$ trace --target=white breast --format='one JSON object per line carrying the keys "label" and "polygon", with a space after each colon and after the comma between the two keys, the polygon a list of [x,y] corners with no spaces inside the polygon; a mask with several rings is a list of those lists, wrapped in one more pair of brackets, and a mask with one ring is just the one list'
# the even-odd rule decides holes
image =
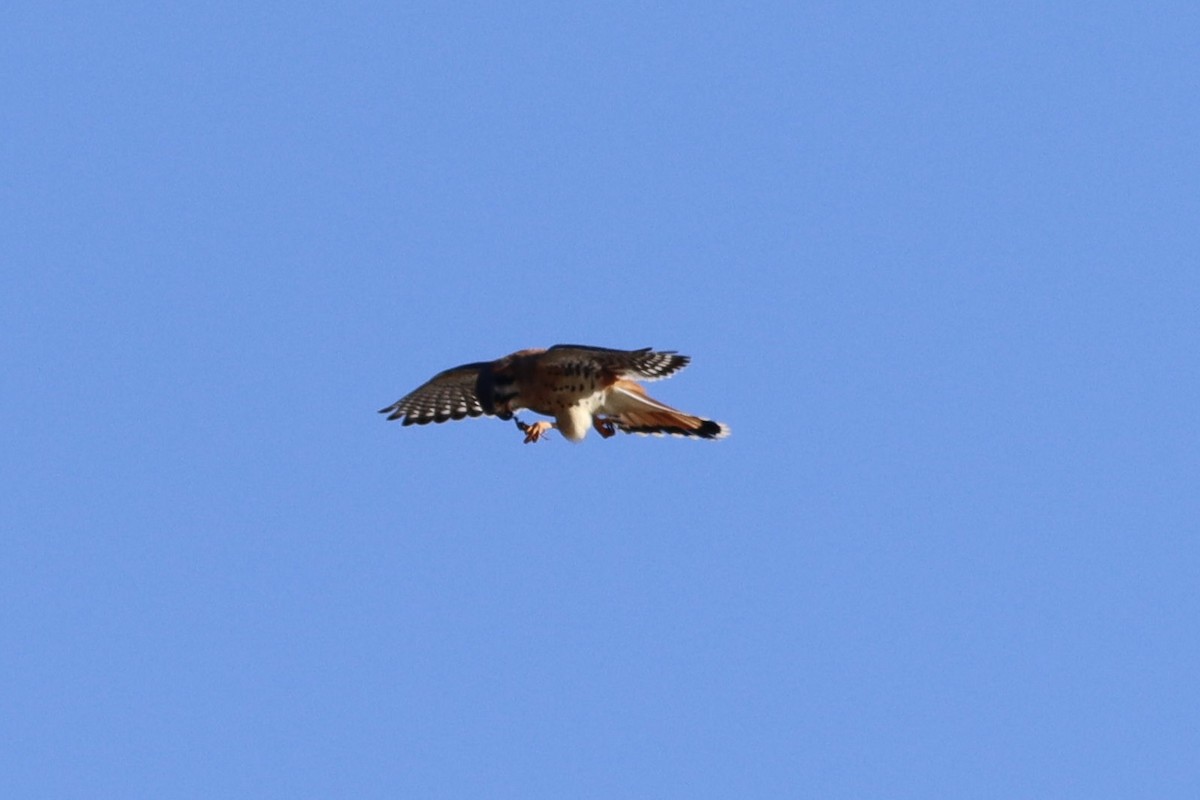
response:
{"label": "white breast", "polygon": [[597,393],[568,408],[556,416],[557,427],[563,437],[574,442],[582,441],[592,426],[593,414],[601,401],[601,395]]}

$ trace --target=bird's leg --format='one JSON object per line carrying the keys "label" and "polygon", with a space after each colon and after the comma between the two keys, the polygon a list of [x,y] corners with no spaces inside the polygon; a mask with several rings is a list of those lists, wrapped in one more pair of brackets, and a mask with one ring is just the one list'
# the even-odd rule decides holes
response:
{"label": "bird's leg", "polygon": [[597,416],[593,418],[593,426],[603,438],[608,438],[614,436],[616,432],[614,423],[611,418]]}
{"label": "bird's leg", "polygon": [[528,426],[525,432],[525,436],[524,443],[530,443],[539,441],[552,428],[556,427],[554,423],[546,421],[539,421]]}
{"label": "bird's leg", "polygon": [[539,441],[549,430],[555,427],[555,424],[547,421],[539,421],[532,424],[528,424],[516,418],[516,425],[525,435],[524,443],[530,443]]}

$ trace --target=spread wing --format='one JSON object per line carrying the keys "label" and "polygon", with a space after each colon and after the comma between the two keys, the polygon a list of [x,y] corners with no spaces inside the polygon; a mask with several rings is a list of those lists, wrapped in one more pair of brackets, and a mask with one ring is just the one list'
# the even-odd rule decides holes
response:
{"label": "spread wing", "polygon": [[476,389],[480,371],[491,364],[487,362],[478,362],[457,367],[441,372],[427,382],[388,407],[380,410],[390,420],[401,419],[403,425],[438,423],[470,417],[476,417],[486,414],[478,398]]}
{"label": "spread wing", "polygon": [[648,347],[636,350],[622,350],[578,345],[560,344],[549,348],[541,357],[543,364],[561,366],[579,365],[606,372],[617,378],[650,381],[666,378],[685,367],[690,361],[690,357],[678,354],[674,351],[655,351]]}

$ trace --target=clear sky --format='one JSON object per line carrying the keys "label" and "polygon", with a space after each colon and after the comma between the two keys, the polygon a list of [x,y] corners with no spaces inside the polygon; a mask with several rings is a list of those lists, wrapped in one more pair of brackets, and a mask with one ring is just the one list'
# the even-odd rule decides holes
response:
{"label": "clear sky", "polygon": [[[0,796],[8,798],[1016,798],[1197,797],[1200,790],[1200,64],[1195,3],[622,3],[16,4],[0,10],[2,206],[0,210]],[[664,401],[732,426],[724,442],[626,437],[523,445],[514,426],[491,419],[405,429],[375,413],[441,369],[555,342],[680,350],[693,365],[651,390]]]}

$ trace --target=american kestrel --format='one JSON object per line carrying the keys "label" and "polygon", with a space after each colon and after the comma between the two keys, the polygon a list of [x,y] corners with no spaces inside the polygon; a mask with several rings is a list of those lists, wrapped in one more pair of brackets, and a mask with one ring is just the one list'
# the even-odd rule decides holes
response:
{"label": "american kestrel", "polygon": [[540,421],[530,424],[515,420],[527,443],[538,441],[549,430],[556,427],[567,440],[582,441],[592,426],[606,439],[617,432],[659,435],[666,434],[712,439],[724,438],[730,432],[726,425],[681,412],[649,397],[637,380],[649,381],[668,377],[688,365],[690,358],[671,351],[653,351],[650,347],[632,351],[575,345],[556,345],[548,349],[524,349],[494,361],[470,363],[440,373],[381,412],[407,426],[490,414],[509,421],[522,408],[554,418],[554,422]]}

